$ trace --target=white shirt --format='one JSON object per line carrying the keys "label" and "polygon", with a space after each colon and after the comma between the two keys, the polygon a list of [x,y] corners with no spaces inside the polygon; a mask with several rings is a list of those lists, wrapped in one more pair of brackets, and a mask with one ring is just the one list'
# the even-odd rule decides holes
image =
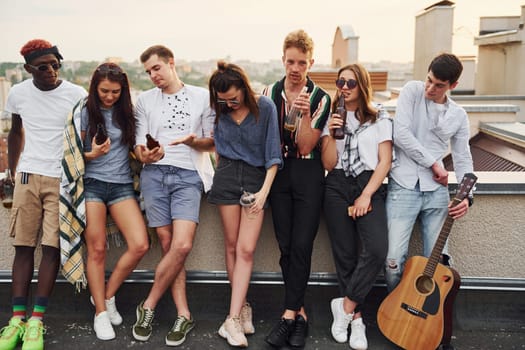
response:
{"label": "white shirt", "polygon": [[396,156],[396,166],[391,169],[390,176],[402,187],[413,190],[418,182],[421,191],[434,191],[441,185],[433,180],[433,174],[431,167],[436,161],[443,166],[442,160],[447,151],[450,142],[452,156],[457,180],[461,181],[465,173],[473,172],[473,164],[469,146],[469,122],[468,117],[464,109],[456,104],[450,97],[441,106],[425,98],[425,92],[424,82],[418,81],[411,81],[404,86],[398,99],[394,121],[394,148]]}
{"label": "white shirt", "polygon": [[[379,144],[385,141],[392,141],[392,123],[391,119],[382,117],[377,119],[376,122],[365,129],[357,135],[358,141],[358,149],[360,161],[365,165],[365,170],[373,170],[377,167],[378,161]],[[337,163],[334,169],[342,169],[341,158],[344,151],[346,140],[349,135],[345,134],[344,139],[336,139],[337,159]],[[359,125],[359,121],[355,117],[355,111],[347,111],[346,120],[347,125],[353,130],[357,129]],[[330,133],[327,122],[323,130],[322,137],[330,135]],[[378,112],[383,116],[388,116],[387,112],[381,109]]]}
{"label": "white shirt", "polygon": [[61,177],[61,161],[63,157],[63,136],[66,118],[78,101],[87,96],[87,92],[81,87],[64,80],[58,87],[49,91],[42,91],[35,86],[32,79],[28,79],[13,86],[9,93],[5,109],[10,113],[20,115],[24,132],[24,146],[17,165],[17,172],[24,172],[59,178]]}
{"label": "white shirt", "polygon": [[[166,120],[162,112],[164,108],[163,94],[160,88],[154,88],[140,94],[137,100],[135,111],[137,124],[136,125],[136,143],[145,145],[146,141],[145,134],[150,133],[154,138],[158,138],[159,142],[165,148],[165,157],[154,164],[160,164],[177,166],[177,150],[166,145],[178,137],[176,132],[170,133],[169,128],[165,128],[166,124]],[[185,84],[184,89],[188,99],[189,125],[188,133],[195,133],[198,138],[205,137],[212,137],[215,115],[209,105],[209,93],[206,89]],[[204,186],[205,192],[209,191],[211,187],[214,172],[210,157],[209,152],[201,152],[189,147],[187,147],[194,168],[199,174]]]}

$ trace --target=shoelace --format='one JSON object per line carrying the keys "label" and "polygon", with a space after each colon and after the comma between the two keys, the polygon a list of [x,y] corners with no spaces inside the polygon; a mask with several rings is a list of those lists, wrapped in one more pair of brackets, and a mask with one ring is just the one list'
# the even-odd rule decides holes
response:
{"label": "shoelace", "polygon": [[154,316],[154,310],[144,308],[144,318],[140,325],[141,327],[145,328],[149,328],[150,325]]}
{"label": "shoelace", "polygon": [[11,328],[18,328],[24,335],[25,330],[23,326],[19,324],[20,325],[8,325],[0,329],[0,337],[1,337],[5,334],[10,332]]}
{"label": "shoelace", "polygon": [[[346,327],[340,324],[335,324],[339,332],[347,332],[348,325],[350,324],[353,318],[354,314],[355,313],[350,313],[352,314],[345,314],[343,315],[343,319],[345,323]],[[339,326],[341,327],[337,327],[337,326]]]}
{"label": "shoelace", "polygon": [[303,335],[305,332],[306,327],[307,323],[305,322],[295,322],[295,325],[292,331],[293,334],[299,335]]}
{"label": "shoelace", "polygon": [[178,316],[173,327],[173,331],[181,331],[182,326],[185,320],[184,319],[182,316]]}
{"label": "shoelace", "polygon": [[238,317],[232,317],[233,325],[234,323],[235,330],[241,333],[244,333],[242,326],[240,322],[240,318]]}
{"label": "shoelace", "polygon": [[249,320],[250,312],[249,308],[251,307],[247,304],[245,304],[241,309],[241,319],[245,320]]}
{"label": "shoelace", "polygon": [[289,332],[289,330],[287,322],[283,319],[281,319],[277,333],[279,336],[280,337],[283,335],[287,335]]}
{"label": "shoelace", "polygon": [[33,326],[27,327],[25,333],[23,337],[24,342],[25,341],[28,339],[34,339],[38,337],[40,332],[42,335],[46,333],[46,329],[42,326],[38,325],[40,326]]}

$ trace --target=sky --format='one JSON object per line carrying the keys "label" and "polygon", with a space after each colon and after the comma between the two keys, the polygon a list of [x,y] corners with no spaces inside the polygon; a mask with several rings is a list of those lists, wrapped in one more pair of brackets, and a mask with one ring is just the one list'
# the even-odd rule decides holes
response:
{"label": "sky", "polygon": [[[191,60],[226,59],[232,61],[248,59],[257,62],[265,62],[282,57],[282,42],[287,33],[301,27],[313,38],[315,45],[314,57],[316,62],[323,64],[331,64],[331,48],[337,27],[350,24],[359,38],[359,60],[363,62],[377,62],[381,61],[406,62],[413,60],[415,15],[439,0],[300,0],[43,0],[0,0],[0,62],[21,62],[20,49],[27,41],[36,38],[43,38],[58,46],[65,60],[102,61],[107,57],[120,57],[125,61],[135,61],[143,50],[154,44],[163,44],[173,49],[176,59]],[[457,55],[475,55],[477,51],[473,43],[479,27],[479,18],[483,16],[520,16],[523,0],[456,0],[454,15],[454,27],[453,50]]]}

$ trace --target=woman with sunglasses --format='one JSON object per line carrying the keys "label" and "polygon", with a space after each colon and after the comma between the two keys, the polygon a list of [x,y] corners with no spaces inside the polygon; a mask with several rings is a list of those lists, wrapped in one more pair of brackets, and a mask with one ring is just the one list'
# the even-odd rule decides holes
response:
{"label": "woman with sunglasses", "polygon": [[[115,301],[115,294],[125,279],[133,270],[147,251],[149,246],[146,226],[135,195],[131,173],[129,153],[135,143],[135,121],[127,76],[117,64],[105,63],[97,67],[92,77],[87,98],[79,109],[81,134],[85,162],[84,191],[86,203],[86,226],[84,236],[87,248],[87,260],[86,267],[88,284],[95,307],[94,329],[97,337],[102,340],[109,340],[115,338],[113,326],[122,324],[122,318],[116,308]],[[105,282],[106,226],[108,212],[126,241],[127,249],[117,262],[106,284]]]}
{"label": "woman with sunglasses", "polygon": [[[227,340],[231,346],[246,347],[248,343],[245,334],[253,334],[255,330],[252,321],[251,306],[245,301],[253,265],[253,257],[263,222],[269,191],[278,169],[282,164],[277,114],[275,105],[269,98],[255,94],[244,71],[238,66],[220,61],[209,82],[210,104],[216,113],[214,132],[215,146],[218,162],[211,191],[208,198],[209,202],[217,205],[220,213],[224,234],[226,268],[231,286],[231,296],[229,314],[219,330],[219,335]],[[241,197],[245,193],[252,194],[245,197]]]}
{"label": "woman with sunglasses", "polygon": [[[387,226],[385,206],[386,193],[382,183],[391,168],[392,158],[392,123],[387,112],[372,103],[372,91],[368,72],[360,64],[352,64],[339,69],[336,83],[337,91],[333,104],[334,111],[340,98],[344,99],[346,114],[341,116],[334,113],[323,130],[322,141],[322,158],[323,166],[328,172],[326,179],[324,203],[325,216],[330,237],[340,290],[342,297],[331,300],[331,308],[334,319],[331,328],[332,335],[336,341],[342,343],[348,341],[348,324],[352,325],[349,344],[352,349],[367,350],[367,340],[361,311],[365,298],[375,282],[378,273],[384,265],[387,251]],[[333,136],[334,130],[344,126],[344,139],[336,140]],[[359,241],[362,247],[358,251]]]}

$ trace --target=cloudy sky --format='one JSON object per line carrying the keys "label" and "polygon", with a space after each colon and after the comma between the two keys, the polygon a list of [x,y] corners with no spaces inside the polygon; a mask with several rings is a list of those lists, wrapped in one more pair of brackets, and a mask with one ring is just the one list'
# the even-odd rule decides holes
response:
{"label": "cloudy sky", "polygon": [[[246,59],[259,62],[280,58],[283,38],[290,31],[303,27],[313,38],[316,46],[314,55],[318,63],[330,64],[331,47],[336,28],[340,25],[351,25],[359,38],[359,57],[361,61],[374,62],[385,60],[404,62],[413,60],[414,27],[415,17],[421,10],[437,1],[417,0],[242,0],[0,0],[0,61],[23,61],[18,51],[24,43],[33,38],[44,38],[58,45],[66,60],[89,60],[100,61],[109,56],[121,57],[127,61],[134,61],[147,46],[162,43],[173,49],[176,57],[188,60],[202,60],[224,58],[233,60]],[[457,0],[454,15],[454,52],[459,55],[471,55],[477,53],[472,41],[479,28],[479,17],[505,15],[519,16],[525,0]]]}

